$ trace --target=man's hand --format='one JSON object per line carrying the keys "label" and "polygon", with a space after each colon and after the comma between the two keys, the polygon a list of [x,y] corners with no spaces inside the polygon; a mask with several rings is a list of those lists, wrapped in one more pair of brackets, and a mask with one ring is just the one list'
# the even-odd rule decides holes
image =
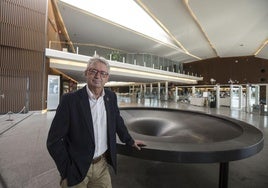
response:
{"label": "man's hand", "polygon": [[143,141],[137,140],[135,140],[134,144],[131,146],[133,147],[137,148],[135,149],[141,150],[141,147],[147,146],[146,145]]}

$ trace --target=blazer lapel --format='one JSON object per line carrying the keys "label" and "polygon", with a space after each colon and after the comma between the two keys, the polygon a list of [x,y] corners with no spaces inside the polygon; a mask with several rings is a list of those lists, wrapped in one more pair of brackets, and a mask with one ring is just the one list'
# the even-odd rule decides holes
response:
{"label": "blazer lapel", "polygon": [[112,107],[111,109],[112,102],[109,96],[109,94],[108,96],[106,91],[104,98],[105,107],[106,111],[107,119],[107,124],[108,132],[110,132],[110,127],[112,126],[109,126],[111,121],[110,120],[112,111],[111,113],[111,111]]}
{"label": "blazer lapel", "polygon": [[80,105],[83,113],[83,117],[85,117],[86,123],[86,125],[88,128],[90,135],[93,139],[94,141],[94,137],[93,122],[91,112],[88,96],[86,89],[86,85],[81,91]]}
{"label": "blazer lapel", "polygon": [[110,97],[105,93],[104,98],[104,102],[107,115],[107,118],[109,121],[111,113],[111,109],[110,105],[111,105]]}

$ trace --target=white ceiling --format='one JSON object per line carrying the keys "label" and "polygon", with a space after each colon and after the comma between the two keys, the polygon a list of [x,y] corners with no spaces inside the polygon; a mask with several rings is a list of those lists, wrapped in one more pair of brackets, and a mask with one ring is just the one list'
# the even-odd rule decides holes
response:
{"label": "white ceiling", "polygon": [[268,59],[268,0],[167,0],[163,1],[149,0],[136,0],[136,3],[143,7],[160,24],[165,28],[174,44],[176,44],[177,48],[172,47],[121,26],[112,22],[87,13],[64,3],[59,0],[57,5],[71,41],[74,43],[94,44],[125,51],[129,53],[147,53],[156,55],[180,62],[185,63],[216,57],[252,56],[260,49],[256,56],[261,58]]}

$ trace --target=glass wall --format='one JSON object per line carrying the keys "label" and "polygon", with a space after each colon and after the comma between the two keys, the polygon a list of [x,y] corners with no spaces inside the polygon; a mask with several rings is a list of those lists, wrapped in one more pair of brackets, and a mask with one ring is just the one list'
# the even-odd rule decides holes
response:
{"label": "glass wall", "polygon": [[50,110],[55,110],[57,107],[59,103],[60,97],[60,76],[54,75],[48,75],[48,82],[47,99],[47,109]]}
{"label": "glass wall", "polygon": [[[100,46],[96,46],[88,44],[81,44],[67,43],[65,44],[61,42],[62,49],[59,49],[59,42],[55,42],[51,41],[49,43],[49,48],[53,49],[62,50],[67,52],[76,53],[82,55],[92,56],[95,54],[97,54],[107,59],[116,61],[121,62],[143,66],[166,71],[183,73],[182,69],[183,67],[181,63],[176,61],[171,60],[166,58],[157,56],[152,54],[140,53],[130,53],[113,49],[107,48]],[[73,47],[72,49],[70,46],[71,44]]]}

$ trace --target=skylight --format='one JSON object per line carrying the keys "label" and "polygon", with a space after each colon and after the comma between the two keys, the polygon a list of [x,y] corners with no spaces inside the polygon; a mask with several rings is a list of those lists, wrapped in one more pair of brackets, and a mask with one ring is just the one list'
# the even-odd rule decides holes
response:
{"label": "skylight", "polygon": [[70,5],[98,16],[125,27],[142,34],[159,42],[176,47],[172,42],[172,41],[165,31],[161,27],[133,0],[59,0]]}

